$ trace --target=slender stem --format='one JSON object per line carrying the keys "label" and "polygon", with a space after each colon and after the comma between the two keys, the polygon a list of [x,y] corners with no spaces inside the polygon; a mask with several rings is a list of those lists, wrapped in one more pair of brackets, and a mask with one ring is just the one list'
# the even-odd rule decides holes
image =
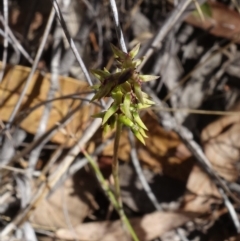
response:
{"label": "slender stem", "polygon": [[[99,168],[95,161],[92,158],[83,148],[82,151],[82,152],[89,162],[94,171],[99,182],[101,186],[105,192],[110,201],[118,213],[122,221],[125,225],[134,241],[139,241],[139,240],[131,224],[128,219],[123,210],[116,199],[113,193],[110,189]],[[119,138],[120,140],[120,136],[119,134]]]}
{"label": "slender stem", "polygon": [[51,0],[54,8],[63,30],[71,48],[85,76],[87,81],[91,87],[93,84],[91,78],[87,69],[81,57],[71,36],[69,32],[65,21],[62,15],[62,13],[60,9],[57,1],[55,0]]}
{"label": "slender stem", "polygon": [[52,9],[48,19],[47,25],[44,32],[42,39],[35,58],[34,61],[33,65],[26,81],[23,89],[17,103],[16,104],[9,118],[8,123],[6,126],[6,130],[7,129],[11,126],[18,111],[21,106],[23,100],[25,96],[27,90],[31,82],[39,61],[41,57],[46,43],[55,17],[55,13],[54,9]]}
{"label": "slender stem", "polygon": [[122,129],[122,125],[119,120],[118,122],[117,120],[117,125],[116,130],[114,142],[114,151],[113,156],[112,169],[113,179],[114,177],[115,192],[116,198],[120,207],[122,208],[122,204],[120,192],[119,174],[119,167],[118,156],[118,152],[120,140],[121,133]]}
{"label": "slender stem", "polygon": [[127,50],[126,45],[124,39],[123,33],[121,28],[120,23],[118,12],[118,11],[115,0],[110,0],[110,6],[113,14],[114,24],[115,22],[115,27],[117,34],[120,46],[123,52],[127,53]]}
{"label": "slender stem", "polygon": [[3,9],[4,23],[5,21],[4,28],[4,34],[5,34],[3,46],[4,46],[3,54],[2,65],[2,69],[0,71],[0,82],[2,82],[3,77],[7,62],[8,48],[8,16],[8,2],[9,1],[5,0],[3,2]]}

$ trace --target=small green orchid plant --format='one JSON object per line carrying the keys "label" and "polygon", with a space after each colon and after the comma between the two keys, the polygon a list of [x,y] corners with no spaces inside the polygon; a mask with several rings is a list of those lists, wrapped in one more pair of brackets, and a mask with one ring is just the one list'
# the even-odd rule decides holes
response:
{"label": "small green orchid plant", "polygon": [[117,210],[123,222],[127,227],[134,241],[139,241],[132,227],[126,217],[123,210],[120,193],[119,176],[118,150],[122,128],[124,126],[129,127],[137,139],[145,145],[145,141],[144,140],[147,136],[145,132],[147,128],[139,116],[139,111],[145,108],[152,106],[154,102],[150,100],[147,94],[142,91],[141,87],[143,82],[154,80],[158,78],[158,76],[146,75],[142,75],[137,71],[137,67],[142,63],[143,59],[134,59],[138,52],[141,44],[137,44],[129,53],[125,53],[113,45],[111,46],[114,56],[116,62],[117,68],[115,73],[110,73],[107,69],[101,70],[91,70],[91,72],[101,83],[92,87],[97,91],[91,101],[100,100],[105,97],[112,97],[113,101],[109,109],[92,116],[96,118],[102,118],[102,124],[105,133],[112,129],[116,129],[115,135],[112,168],[112,174],[114,179],[115,189],[115,196],[118,204],[117,206]]}
{"label": "small green orchid plant", "polygon": [[99,100],[105,97],[112,97],[113,101],[108,110],[99,113],[93,116],[96,118],[102,118],[102,125],[105,133],[109,130],[114,129],[118,123],[125,126],[129,127],[134,134],[136,138],[144,144],[146,144],[144,140],[147,136],[145,132],[148,130],[139,115],[139,111],[145,108],[148,108],[155,103],[149,99],[147,94],[142,91],[141,88],[142,83],[160,78],[158,76],[146,75],[142,75],[137,71],[137,67],[142,63],[143,59],[134,59],[138,52],[141,44],[137,44],[129,53],[125,53],[112,44],[111,46],[117,65],[116,73],[110,73],[107,69],[101,70],[91,70],[91,72],[101,83],[92,87],[97,91],[91,101]]}

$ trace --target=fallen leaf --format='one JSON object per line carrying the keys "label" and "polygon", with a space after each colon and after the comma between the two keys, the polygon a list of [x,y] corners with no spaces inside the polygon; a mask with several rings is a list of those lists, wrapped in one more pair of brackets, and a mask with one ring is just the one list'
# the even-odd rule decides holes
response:
{"label": "fallen leaf", "polygon": [[239,26],[240,17],[239,13],[235,11],[230,9],[225,5],[215,1],[208,1],[208,3],[210,7],[212,15],[211,17],[205,17],[205,21],[204,22],[197,16],[193,14],[188,15],[188,17],[184,20],[188,23],[196,27],[198,27],[206,30],[210,33],[216,36],[222,37],[230,39],[234,39],[238,42],[240,42],[240,38],[236,38],[240,31],[240,24]]}
{"label": "fallen leaf", "polygon": [[69,228],[69,225],[79,225],[86,217],[92,211],[97,208],[94,198],[95,191],[98,186],[96,180],[89,174],[86,171],[82,170],[77,173],[71,178],[67,179],[63,185],[61,186],[47,198],[40,201],[31,216],[30,220],[34,225],[48,227],[55,230],[59,228]]}
{"label": "fallen leaf", "polygon": [[[154,213],[148,214],[141,218],[132,219],[130,220],[137,235],[141,241],[145,241],[152,240],[160,236],[166,232],[170,230],[174,229],[182,225],[196,216],[196,214],[190,213],[155,212]],[[60,229],[56,231],[56,236],[61,239],[74,240],[75,238],[74,234],[81,240],[102,241],[119,241],[117,240],[125,241],[129,240],[126,236],[126,234],[123,229],[120,221],[106,221],[102,222],[96,222],[88,223],[77,225],[74,229],[74,233],[69,229]]]}
{"label": "fallen leaf", "polygon": [[[20,124],[21,128],[30,133],[35,134],[42,116],[45,104],[30,113],[28,113],[28,109],[42,102],[46,101],[49,88],[50,88],[50,82],[51,74],[46,74],[43,76],[40,72],[36,71],[32,79],[25,95],[20,109],[22,113],[27,113],[22,122]],[[1,120],[8,121],[9,118],[15,106],[24,87],[25,83],[30,71],[30,68],[19,66],[8,66],[5,72],[4,78],[0,85],[0,112]],[[71,146],[74,142],[74,139],[79,138],[91,118],[91,114],[95,113],[98,108],[91,104],[91,108],[87,104],[79,110],[69,122],[66,126],[64,130],[58,131],[51,140],[58,143],[66,143],[67,146]],[[81,101],[77,99],[68,98],[70,99],[63,99],[51,102],[53,103],[47,126],[47,130],[49,129],[57,123],[72,109],[79,105]],[[67,77],[59,76],[59,89],[56,93],[55,97],[57,98],[66,95],[79,94],[90,90],[86,82]],[[69,138],[72,135],[75,138]]]}
{"label": "fallen leaf", "polygon": [[[203,145],[205,153],[212,165],[214,170],[222,177],[231,182],[236,181],[238,177],[239,173],[238,169],[238,165],[240,154],[240,119],[240,115],[232,115],[228,116],[225,116],[217,120],[210,124],[202,131],[201,138]],[[235,105],[231,111],[239,111],[239,104]]]}
{"label": "fallen leaf", "polygon": [[211,214],[213,205],[219,204],[223,201],[222,200],[218,191],[215,184],[212,181],[209,177],[199,166],[195,165],[190,173],[186,188],[187,188],[187,191],[183,198],[182,204],[182,208],[184,211],[191,212],[196,212],[202,214]]}
{"label": "fallen leaf", "polygon": [[[236,181],[239,175],[238,165],[240,154],[240,121],[240,115],[233,115],[225,116],[211,123],[202,130],[201,139],[204,151],[206,156],[210,162],[214,171],[220,176],[230,182]],[[190,174],[187,184],[188,192],[185,194],[183,204],[183,210],[187,211],[205,213],[212,213],[212,207],[221,203],[222,199],[215,184],[201,168],[195,165]],[[239,111],[240,106],[238,102],[230,111]]]}

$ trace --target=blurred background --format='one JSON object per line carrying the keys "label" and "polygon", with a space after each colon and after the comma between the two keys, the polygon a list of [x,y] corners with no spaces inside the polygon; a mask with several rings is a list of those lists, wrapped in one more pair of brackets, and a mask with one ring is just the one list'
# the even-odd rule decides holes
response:
{"label": "blurred background", "polygon": [[140,71],[145,74],[160,76],[157,80],[143,86],[145,92],[155,101],[156,105],[141,112],[141,116],[149,130],[145,146],[136,140],[129,139],[127,128],[123,130],[119,148],[121,194],[125,212],[131,221],[140,240],[185,241],[240,241],[240,178],[240,94],[240,2],[236,0],[160,0],[57,0],[0,0],[0,193],[0,240],[44,241],[49,240],[83,240],[100,241],[129,240],[119,220],[119,216],[112,206],[83,154],[82,149],[86,150],[96,161],[110,187],[113,183],[111,171],[112,165],[114,131],[103,136],[100,120],[90,117],[104,108],[103,103],[88,103],[94,94],[90,85],[98,83],[88,70],[105,68],[113,73],[116,69],[110,43],[120,47],[111,3],[116,3],[120,23],[127,49],[131,50],[137,43],[141,44],[138,57],[146,56]]}

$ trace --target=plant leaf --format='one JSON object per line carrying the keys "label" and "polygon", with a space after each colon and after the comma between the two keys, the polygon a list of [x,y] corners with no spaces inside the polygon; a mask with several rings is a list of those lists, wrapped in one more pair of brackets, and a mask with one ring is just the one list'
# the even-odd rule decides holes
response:
{"label": "plant leaf", "polygon": [[102,80],[110,75],[110,73],[102,70],[96,69],[98,70],[91,69],[90,72],[98,79],[102,82]]}
{"label": "plant leaf", "polygon": [[99,89],[90,101],[91,102],[95,101],[93,100],[98,100],[106,96],[107,96],[107,95],[111,90],[110,86],[102,86],[104,87],[100,87]]}
{"label": "plant leaf", "polygon": [[155,103],[155,102],[147,98],[143,98],[144,104],[150,105],[154,105]]}
{"label": "plant leaf", "polygon": [[139,131],[144,138],[148,138],[148,137],[145,132],[144,129],[140,128],[139,127]]}
{"label": "plant leaf", "polygon": [[121,104],[120,108],[123,113],[130,119],[132,119],[132,116],[130,110],[131,98],[131,94],[129,93],[127,93],[124,98],[124,100],[123,104]]}
{"label": "plant leaf", "polygon": [[105,126],[104,124],[103,134],[105,134],[106,135],[111,129],[110,125],[106,124]]}
{"label": "plant leaf", "polygon": [[141,119],[137,111],[133,111],[133,117],[136,123],[142,128],[146,130],[149,130],[147,128]]}
{"label": "plant leaf", "polygon": [[114,55],[116,58],[125,59],[127,55],[127,53],[125,53],[118,48],[112,44],[110,44],[111,46],[112,52],[113,50]]}
{"label": "plant leaf", "polygon": [[132,59],[136,56],[139,51],[140,45],[140,43],[138,43],[129,53],[129,54]]}
{"label": "plant leaf", "polygon": [[145,145],[145,141],[143,137],[139,131],[138,129],[133,128],[131,129],[135,136],[141,143]]}
{"label": "plant leaf", "polygon": [[119,105],[115,103],[115,104],[112,105],[106,112],[103,119],[102,125],[104,125],[109,119],[113,114],[117,112],[118,108]]}
{"label": "plant leaf", "polygon": [[142,80],[144,82],[155,80],[159,78],[161,76],[147,75],[139,75],[140,80]]}
{"label": "plant leaf", "polygon": [[131,128],[132,126],[133,128],[134,124],[129,118],[122,114],[121,113],[118,117],[118,120],[124,125]]}
{"label": "plant leaf", "polygon": [[125,93],[130,93],[131,91],[131,86],[129,82],[127,80],[125,83],[121,84],[121,88],[124,94]]}
{"label": "plant leaf", "polygon": [[140,103],[144,104],[142,92],[141,87],[138,83],[135,82],[133,85],[134,87],[134,92],[137,98]]}

